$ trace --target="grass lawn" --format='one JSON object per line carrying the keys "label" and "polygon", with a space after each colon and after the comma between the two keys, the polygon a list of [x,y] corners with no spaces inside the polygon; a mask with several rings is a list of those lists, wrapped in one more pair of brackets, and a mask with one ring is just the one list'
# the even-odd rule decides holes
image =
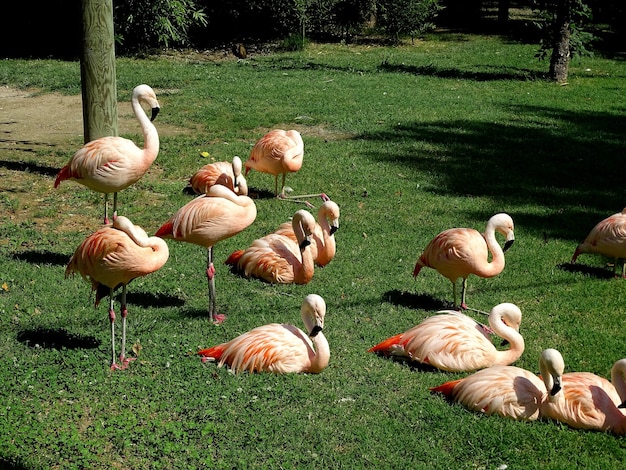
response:
{"label": "grass lawn", "polygon": [[[271,128],[299,129],[305,142],[304,166],[286,179],[296,193],[326,192],[341,208],[337,256],[306,285],[272,285],[237,277],[222,263],[231,252],[274,230],[302,206],[269,197],[274,177],[252,171],[247,177],[259,211],[253,226],[215,246],[217,304],[229,319],[220,327],[208,323],[204,248],[168,241],[171,256],[163,269],[129,284],[128,354],[138,356],[127,370],[110,372],[110,332],[105,300],[95,309],[89,284],[78,277],[64,279],[64,267],[78,244],[101,224],[102,196],[71,181],[53,189],[54,175],[83,143],[79,132],[50,147],[33,141],[28,151],[11,137],[11,121],[0,122],[0,358],[0,466],[11,468],[128,468],[132,469],[255,468],[622,468],[626,455],[624,436],[573,430],[553,422],[518,422],[471,413],[430,393],[428,388],[465,375],[417,368],[365,352],[369,347],[420,322],[451,301],[451,282],[427,268],[414,280],[411,275],[416,259],[431,238],[448,227],[472,227],[482,231],[493,213],[508,212],[515,222],[516,242],[507,253],[504,273],[493,279],[470,277],[467,301],[470,306],[485,311],[504,301],[520,306],[526,349],[516,365],[537,372],[539,353],[548,346],[561,350],[568,371],[589,371],[608,378],[613,362],[626,356],[624,318],[626,280],[614,279],[603,257],[582,254],[576,266],[569,263],[575,247],[598,221],[626,206],[622,173],[626,144],[626,69],[623,62],[598,57],[572,61],[568,86],[558,86],[543,79],[549,65],[533,58],[537,47],[494,37],[446,34],[397,48],[313,44],[303,52],[253,56],[244,61],[192,53],[144,59],[117,59],[119,111],[127,114],[132,87],[145,82],[156,90],[162,110],[154,124],[162,131],[159,156],[144,178],[120,194],[120,212],[151,234],[191,197],[183,191],[189,178],[201,165],[239,155],[245,161],[254,142]],[[330,366],[318,375],[234,374],[198,359],[197,351],[269,322],[286,322],[301,327],[300,304],[308,293],[319,293],[327,303],[325,333],[331,348]],[[80,96],[80,66],[76,62],[0,60],[0,85]],[[132,121],[125,136],[141,143],[138,125]],[[32,111],[55,120],[55,105]]]}

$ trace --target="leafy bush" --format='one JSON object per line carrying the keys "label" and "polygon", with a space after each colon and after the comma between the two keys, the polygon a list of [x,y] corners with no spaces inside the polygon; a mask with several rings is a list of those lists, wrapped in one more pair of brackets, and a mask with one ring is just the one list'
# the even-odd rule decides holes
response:
{"label": "leafy bush", "polygon": [[207,25],[206,15],[197,5],[195,0],[129,0],[115,4],[114,19],[116,30],[116,41],[120,50],[136,52],[158,47],[184,46],[189,44],[189,30],[193,25]]}
{"label": "leafy bush", "polygon": [[434,28],[433,19],[441,9],[440,0],[378,0],[378,23],[383,29],[396,43],[399,42],[401,35],[409,35],[413,40],[415,36],[424,33]]}

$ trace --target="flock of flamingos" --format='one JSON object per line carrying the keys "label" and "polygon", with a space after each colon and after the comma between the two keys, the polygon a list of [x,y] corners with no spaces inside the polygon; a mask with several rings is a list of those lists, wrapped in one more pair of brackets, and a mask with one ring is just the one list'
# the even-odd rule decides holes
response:
{"label": "flock of flamingos", "polygon": [[[484,234],[469,228],[451,228],[440,233],[426,246],[413,271],[415,277],[423,267],[433,268],[452,282],[455,310],[440,311],[409,330],[382,341],[368,351],[386,355],[398,356],[446,371],[475,372],[465,378],[448,382],[432,389],[471,410],[520,420],[553,419],[574,427],[626,434],[626,358],[614,363],[610,381],[590,373],[566,373],[562,355],[554,349],[544,349],[539,359],[540,376],[512,365],[524,352],[524,340],[519,331],[522,313],[516,305],[502,302],[490,311],[488,327],[461,313],[466,306],[466,285],[469,274],[487,278],[498,275],[505,267],[504,253],[514,241],[514,223],[509,215],[501,213],[489,218]],[[170,253],[163,237],[206,247],[210,318],[215,324],[224,321],[215,304],[215,275],[213,245],[246,229],[257,217],[255,202],[248,196],[246,177],[250,169],[275,175],[275,196],[286,199],[285,174],[298,171],[302,165],[304,144],[298,131],[272,130],[255,144],[245,165],[238,156],[231,162],[218,162],[203,166],[189,181],[197,197],[182,207],[151,236],[117,212],[117,193],[138,181],[147,171],[159,152],[159,136],[152,122],[160,109],[154,90],[145,84],[134,88],[131,103],[144,135],[144,148],[137,147],[132,141],[119,137],[105,137],[86,143],[60,171],[53,186],[70,179],[104,195],[104,226],[86,238],[78,247],[67,265],[66,276],[79,272],[96,290],[96,305],[108,294],[112,344],[112,370],[126,368],[132,359],[125,356],[127,306],[126,301],[127,284],[164,266]],[[307,209],[296,210],[291,221],[228,257],[227,264],[243,276],[257,278],[270,283],[309,283],[316,265],[324,266],[333,259],[336,249],[334,235],[339,226],[339,206],[322,193],[322,201],[317,222]],[[326,305],[322,297],[312,293],[303,300],[301,311],[306,333],[292,325],[270,324],[256,328],[229,341],[200,351],[203,360],[217,361],[219,366],[226,364],[234,371],[289,373],[301,372],[320,373],[329,363],[330,349],[323,330]],[[581,253],[596,253],[615,258],[626,258],[626,209],[598,223],[573,254],[572,264]],[[122,343],[120,357],[116,358],[114,290],[121,287]],[[496,350],[490,338],[494,334],[508,341],[509,349]],[[108,216],[108,194],[114,193],[112,222]],[[457,302],[456,280],[462,279],[461,303]],[[503,250],[497,242],[496,232],[507,238]],[[148,118],[142,106],[152,109],[152,118]],[[281,191],[278,185],[279,174],[282,178]]]}

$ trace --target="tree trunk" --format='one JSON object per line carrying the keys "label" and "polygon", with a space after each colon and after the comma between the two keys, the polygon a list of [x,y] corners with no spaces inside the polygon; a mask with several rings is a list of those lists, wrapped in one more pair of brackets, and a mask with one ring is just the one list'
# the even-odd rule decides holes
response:
{"label": "tree trunk", "polygon": [[509,17],[510,0],[498,0],[498,22],[501,27],[504,27],[508,25]]}
{"label": "tree trunk", "polygon": [[554,29],[554,42],[550,65],[550,78],[556,82],[562,84],[567,83],[569,60],[570,62],[570,34],[571,12],[571,0],[559,0],[557,7]]}

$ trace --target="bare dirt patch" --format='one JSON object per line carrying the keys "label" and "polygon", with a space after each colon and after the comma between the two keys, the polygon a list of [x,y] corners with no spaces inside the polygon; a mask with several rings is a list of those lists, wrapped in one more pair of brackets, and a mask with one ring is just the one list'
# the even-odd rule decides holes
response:
{"label": "bare dirt patch", "polygon": [[[0,223],[7,221],[18,224],[26,221],[48,226],[52,223],[60,230],[58,213],[61,202],[53,187],[54,178],[59,169],[65,164],[65,159],[83,144],[82,96],[68,96],[56,93],[42,93],[38,90],[24,90],[3,86],[0,89]],[[128,102],[119,102],[118,107],[118,134],[140,134],[140,129]],[[163,136],[185,134],[187,130],[159,123],[159,134]],[[80,220],[75,219],[70,225],[83,224]],[[50,158],[45,154],[50,151]]]}

